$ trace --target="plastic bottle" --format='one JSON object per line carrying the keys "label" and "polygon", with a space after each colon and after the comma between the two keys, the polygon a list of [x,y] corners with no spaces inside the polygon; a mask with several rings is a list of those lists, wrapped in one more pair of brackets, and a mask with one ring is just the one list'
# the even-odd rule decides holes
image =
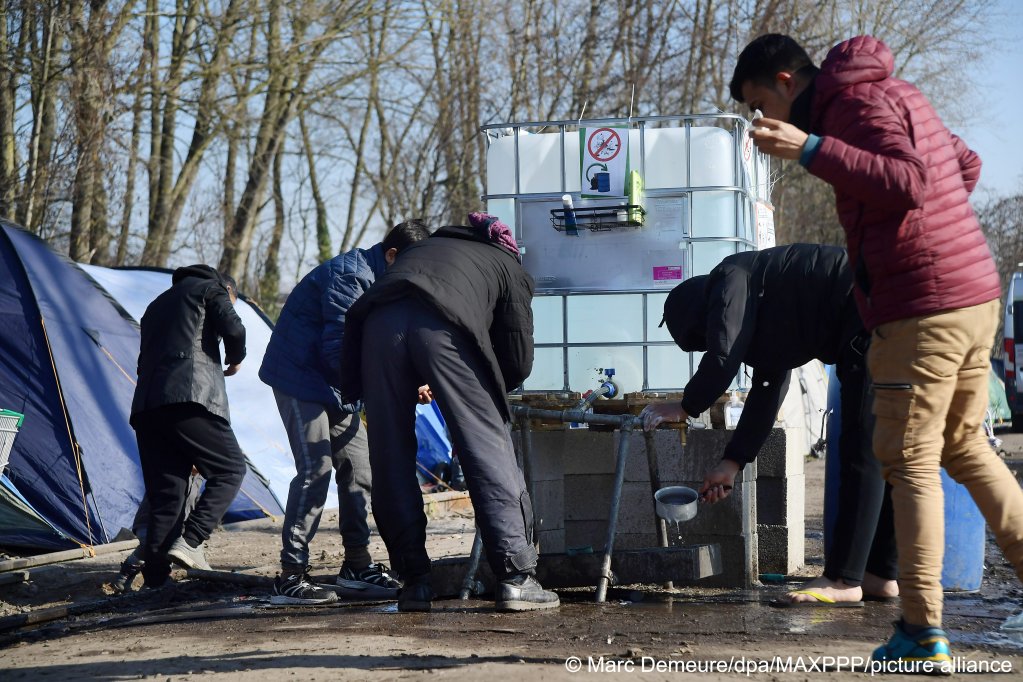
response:
{"label": "plastic bottle", "polygon": [[578,236],[577,222],[576,215],[574,210],[572,196],[569,194],[563,194],[562,200],[564,211],[564,221],[565,231],[567,235]]}
{"label": "plastic bottle", "polygon": [[729,430],[735,429],[740,419],[744,404],[740,398],[738,391],[733,391],[729,401],[725,407],[724,411],[725,421],[725,428]]}

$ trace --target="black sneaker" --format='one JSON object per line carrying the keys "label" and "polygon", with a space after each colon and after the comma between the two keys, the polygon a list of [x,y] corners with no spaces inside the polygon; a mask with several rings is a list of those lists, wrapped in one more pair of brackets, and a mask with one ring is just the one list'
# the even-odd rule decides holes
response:
{"label": "black sneaker", "polygon": [[432,601],[435,597],[432,587],[429,574],[413,577],[405,581],[404,585],[400,588],[397,600],[398,610],[402,612],[430,612],[432,607]]}
{"label": "black sneaker", "polygon": [[307,573],[279,575],[275,579],[270,603],[277,605],[316,605],[333,603],[338,600],[337,594],[332,590],[312,583]]}
{"label": "black sneaker", "polygon": [[532,575],[524,574],[517,574],[498,583],[495,592],[496,610],[501,611],[521,611],[557,608],[560,604],[559,598],[555,593],[543,589],[541,585]]}
{"label": "black sneaker", "polygon": [[389,575],[387,565],[376,563],[359,570],[354,569],[347,564],[343,564],[336,580],[337,592],[348,597],[367,599],[393,599],[397,597],[401,583]]}

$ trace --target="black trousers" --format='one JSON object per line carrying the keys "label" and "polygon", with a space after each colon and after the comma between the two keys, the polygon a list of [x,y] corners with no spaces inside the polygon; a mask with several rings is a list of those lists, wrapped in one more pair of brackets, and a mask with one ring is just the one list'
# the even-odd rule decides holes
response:
{"label": "black trousers", "polygon": [[832,580],[841,579],[849,585],[860,585],[865,571],[886,579],[895,579],[897,575],[897,559],[890,485],[884,482],[879,461],[874,456],[872,444],[874,418],[871,407],[870,379],[865,358],[869,337],[863,336],[846,345],[836,364],[836,373],[841,383],[841,397],[840,476],[837,511],[830,551],[825,559],[824,576]]}
{"label": "black trousers", "polygon": [[402,299],[372,310],[363,330],[362,374],[373,482],[372,499],[374,516],[394,567],[404,579],[429,573],[430,560],[425,548],[427,522],[416,472],[415,410],[418,386],[429,383],[450,432],[452,443],[461,463],[490,565],[498,579],[515,573],[535,571],[537,556],[533,543],[533,511],[501,405],[505,398],[495,386],[487,360],[473,339],[441,317],[434,309],[414,299]]}
{"label": "black trousers", "polygon": [[[143,572],[147,586],[160,586],[171,573],[166,551],[180,534],[190,545],[196,546],[207,539],[220,521],[239,489],[246,470],[244,455],[228,422],[213,415],[200,405],[193,403],[183,403],[154,409],[135,416],[134,421],[150,514],[146,536],[145,568]],[[206,480],[206,486],[194,509],[183,522],[182,512],[193,465]]]}

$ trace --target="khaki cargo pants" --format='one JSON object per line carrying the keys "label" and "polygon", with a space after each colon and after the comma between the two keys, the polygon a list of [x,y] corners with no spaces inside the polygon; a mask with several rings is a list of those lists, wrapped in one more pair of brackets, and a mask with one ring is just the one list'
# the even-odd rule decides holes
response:
{"label": "khaki cargo pants", "polygon": [[944,549],[944,503],[939,471],[942,465],[953,479],[965,485],[995,535],[998,545],[1023,581],[1023,489],[990,446],[981,428],[988,404],[989,358],[998,323],[999,301],[882,324],[875,329],[867,360],[874,387],[873,409],[877,419],[874,436],[874,450],[892,490],[902,608],[906,623],[941,627],[943,596],[940,582]]}

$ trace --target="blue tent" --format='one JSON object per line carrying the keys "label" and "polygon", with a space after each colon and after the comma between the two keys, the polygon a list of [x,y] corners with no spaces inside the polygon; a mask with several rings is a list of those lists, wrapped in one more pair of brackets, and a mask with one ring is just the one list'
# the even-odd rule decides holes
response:
{"label": "blue tent", "polygon": [[[41,240],[9,223],[0,222],[0,407],[25,414],[0,486],[0,545],[40,549],[53,549],[109,543],[122,528],[130,527],[143,491],[135,437],[127,419],[134,389],[139,341],[139,330],[75,265],[57,255]],[[228,521],[280,513],[282,508],[263,478],[251,468]]]}

